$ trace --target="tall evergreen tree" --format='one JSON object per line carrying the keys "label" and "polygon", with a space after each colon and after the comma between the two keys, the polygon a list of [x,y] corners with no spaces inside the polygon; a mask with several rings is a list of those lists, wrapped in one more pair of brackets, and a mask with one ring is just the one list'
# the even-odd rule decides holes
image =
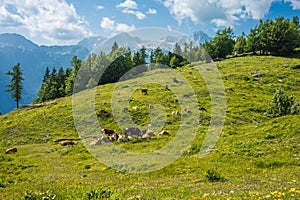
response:
{"label": "tall evergreen tree", "polygon": [[174,53],[180,56],[182,56],[183,53],[182,52],[180,45],[177,43],[176,42],[174,49]]}
{"label": "tall evergreen tree", "polygon": [[6,92],[10,92],[11,93],[11,97],[16,101],[17,110],[19,108],[19,104],[22,94],[23,86],[23,82],[22,82],[24,79],[22,75],[23,75],[23,73],[20,67],[20,63],[19,63],[13,67],[12,71],[8,71],[6,74],[12,77],[11,80],[10,84],[6,85],[8,86],[8,89],[4,91]]}

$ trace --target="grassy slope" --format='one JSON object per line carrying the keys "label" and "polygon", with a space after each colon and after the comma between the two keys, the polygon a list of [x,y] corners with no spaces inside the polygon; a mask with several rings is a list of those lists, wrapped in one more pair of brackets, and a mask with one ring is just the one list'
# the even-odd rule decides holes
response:
{"label": "grassy slope", "polygon": [[[265,113],[273,96],[275,89],[282,87],[291,95],[300,101],[300,71],[293,66],[300,66],[300,59],[260,56],[262,57],[244,57],[228,59],[217,63],[225,83],[227,99],[227,116],[222,135],[216,146],[217,151],[212,152],[201,160],[197,153],[209,122],[209,114],[205,114],[203,125],[198,131],[196,138],[184,155],[174,163],[160,170],[154,172],[138,174],[129,174],[117,171],[98,162],[84,147],[80,142],[72,147],[62,147],[54,140],[62,138],[78,138],[73,122],[71,97],[59,99],[41,108],[29,109],[21,109],[0,117],[0,199],[18,199],[24,197],[25,193],[29,196],[48,196],[56,195],[56,199],[83,199],[94,190],[113,191],[112,198],[137,199],[141,198],[170,199],[238,199],[242,198],[246,199],[281,195],[269,192],[285,192],[284,199],[300,198],[300,194],[289,190],[294,187],[299,190],[300,174],[300,132],[299,115],[291,115],[278,118],[269,118]],[[131,111],[134,121],[144,126],[150,122],[150,118],[146,115],[148,104],[161,104],[165,106],[167,114],[180,107],[174,102],[175,96],[170,92],[163,90],[162,86],[156,85],[149,90],[150,95],[144,96],[137,92],[133,94],[133,101],[130,106],[138,105],[140,109],[136,112]],[[119,144],[123,148],[136,152],[145,152],[157,149],[167,143],[175,134],[178,124],[178,118],[168,115],[166,124],[164,128],[171,132],[171,137],[133,143]],[[207,89],[197,70],[189,68],[185,68],[180,71],[189,80],[197,95],[200,104],[210,110],[210,102]],[[111,92],[114,88],[112,84],[99,87],[96,92],[101,95],[96,96],[96,112],[101,114],[101,110],[111,112],[110,104]],[[210,183],[206,180],[204,174],[209,168],[216,168],[219,173],[226,178],[225,182]],[[100,114],[99,122],[104,127],[118,128],[111,118]],[[5,149],[16,145],[19,150],[16,154],[8,155],[4,154]],[[260,78],[254,78],[248,73],[257,71],[266,75]]]}

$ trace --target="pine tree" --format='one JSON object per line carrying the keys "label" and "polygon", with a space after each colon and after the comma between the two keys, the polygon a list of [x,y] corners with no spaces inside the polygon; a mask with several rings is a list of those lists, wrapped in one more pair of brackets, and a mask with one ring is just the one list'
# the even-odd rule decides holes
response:
{"label": "pine tree", "polygon": [[22,95],[23,83],[22,81],[24,80],[22,71],[20,67],[20,63],[19,63],[13,67],[13,71],[8,71],[6,74],[10,76],[12,76],[11,81],[12,82],[8,85],[7,85],[9,89],[5,90],[5,92],[11,92],[11,96],[16,102],[17,110],[19,107],[19,103]]}

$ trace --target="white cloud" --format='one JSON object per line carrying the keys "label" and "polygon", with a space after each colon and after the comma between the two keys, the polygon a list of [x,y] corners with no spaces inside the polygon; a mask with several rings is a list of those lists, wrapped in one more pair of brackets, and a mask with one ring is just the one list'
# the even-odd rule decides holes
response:
{"label": "white cloud", "polygon": [[300,8],[300,1],[298,0],[285,0],[285,2],[290,2],[292,5],[294,10],[299,10]]}
{"label": "white cloud", "polygon": [[135,15],[137,19],[142,20],[146,18],[146,15],[143,13],[137,10],[138,8],[138,6],[136,2],[132,0],[125,0],[124,2],[118,5],[117,4],[117,8],[122,8],[122,11],[120,12],[127,14]]}
{"label": "white cloud", "polygon": [[142,20],[146,18],[146,15],[139,11],[127,9],[123,9],[125,10],[122,10],[122,13],[135,15],[139,20]]}
{"label": "white cloud", "polygon": [[132,0],[125,0],[124,2],[116,6],[119,8],[136,9],[138,8],[136,7],[138,7],[136,2]]}
{"label": "white cloud", "polygon": [[120,23],[116,23],[115,20],[111,19],[107,17],[104,17],[101,22],[100,27],[106,31],[110,31],[125,32],[131,31],[135,30],[135,26],[133,25],[130,26],[126,24]]}
{"label": "white cloud", "polygon": [[150,8],[149,9],[147,12],[147,14],[157,14],[157,10]]}
{"label": "white cloud", "polygon": [[[195,23],[213,23],[219,26],[233,26],[239,20],[243,18],[262,19],[269,11],[270,7],[274,0],[216,0],[164,0],[164,6],[169,8],[170,12],[176,19],[180,24],[184,19],[189,19]],[[293,0],[285,0],[288,1],[293,1],[294,8],[299,1]]]}
{"label": "white cloud", "polygon": [[26,34],[27,34],[34,38],[41,38],[47,43],[72,43],[81,39],[84,37],[90,36],[91,34],[86,27],[88,23],[81,17],[77,14],[76,10],[72,4],[68,4],[65,0],[54,0],[50,1],[36,0],[25,0],[21,1],[17,0],[12,0],[8,1],[4,1],[0,9],[0,27],[5,28],[12,25],[15,30],[25,30]]}
{"label": "white cloud", "polygon": [[99,5],[95,8],[98,10],[103,10],[104,8],[104,6],[100,5]]}

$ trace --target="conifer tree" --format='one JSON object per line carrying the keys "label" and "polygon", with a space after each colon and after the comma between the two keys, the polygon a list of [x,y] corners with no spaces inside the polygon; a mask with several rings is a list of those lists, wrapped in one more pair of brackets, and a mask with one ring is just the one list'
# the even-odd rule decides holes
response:
{"label": "conifer tree", "polygon": [[19,108],[19,104],[22,94],[23,86],[23,82],[22,82],[24,79],[22,75],[23,75],[23,73],[20,67],[20,63],[19,63],[13,67],[12,71],[8,71],[6,74],[12,77],[11,80],[10,84],[6,85],[8,86],[8,89],[4,91],[7,92],[11,92],[11,96],[16,102],[17,109]]}

